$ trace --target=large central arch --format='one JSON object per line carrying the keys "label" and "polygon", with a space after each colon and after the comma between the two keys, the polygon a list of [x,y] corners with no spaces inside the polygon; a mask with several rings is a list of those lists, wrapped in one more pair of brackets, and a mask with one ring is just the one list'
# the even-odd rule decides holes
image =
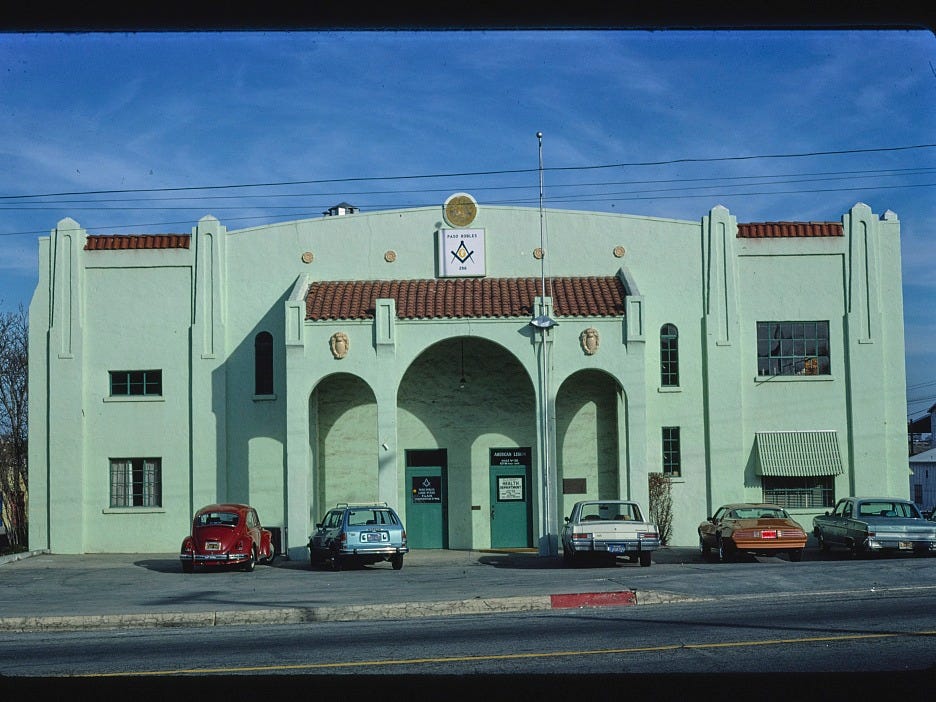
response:
{"label": "large central arch", "polygon": [[[444,340],[429,347],[412,362],[401,379],[397,402],[399,460],[405,463],[407,450],[443,450],[447,464],[447,502],[446,527],[448,547],[464,549],[491,547],[491,449],[529,448],[531,459],[535,457],[537,439],[535,394],[531,379],[518,360],[502,346],[478,337],[464,336]],[[533,511],[537,506],[536,493],[531,482],[526,495]],[[400,475],[406,466],[400,463]]]}

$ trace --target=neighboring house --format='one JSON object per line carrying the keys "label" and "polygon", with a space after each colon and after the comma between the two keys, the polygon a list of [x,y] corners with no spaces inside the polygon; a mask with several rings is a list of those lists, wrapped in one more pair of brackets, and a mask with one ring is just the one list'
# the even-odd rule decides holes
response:
{"label": "neighboring house", "polygon": [[932,511],[936,508],[936,447],[914,456],[910,457],[910,497],[921,510]]}
{"label": "neighboring house", "polygon": [[936,435],[936,403],[928,409],[927,414],[919,418],[908,423],[908,434],[909,452],[911,456],[931,448],[936,448],[933,444],[933,436]]}
{"label": "neighboring house", "polygon": [[[922,511],[932,511],[936,506],[936,446],[916,453],[911,448],[910,467],[910,497]],[[916,438],[925,435],[929,435],[932,447],[932,437],[936,435],[936,403],[928,409],[927,415],[911,422],[909,426],[911,447],[917,443]]]}
{"label": "neighboring house", "polygon": [[343,203],[324,217],[232,230],[210,215],[182,234],[94,235],[65,218],[39,244],[39,280],[30,308],[30,546],[60,553],[174,551],[198,507],[221,500],[251,503],[293,558],[302,558],[312,526],[336,502],[379,500],[393,505],[405,520],[411,548],[534,547],[555,554],[560,523],[575,501],[588,498],[631,498],[647,506],[649,473],[664,472],[672,478],[673,545],[695,545],[697,524],[724,502],[771,500],[788,506],[804,524],[848,494],[902,494],[906,489],[904,340],[899,218],[858,203],[835,222],[740,223],[721,205],[693,221],[603,213],[484,205],[459,192],[436,206],[365,214]]}

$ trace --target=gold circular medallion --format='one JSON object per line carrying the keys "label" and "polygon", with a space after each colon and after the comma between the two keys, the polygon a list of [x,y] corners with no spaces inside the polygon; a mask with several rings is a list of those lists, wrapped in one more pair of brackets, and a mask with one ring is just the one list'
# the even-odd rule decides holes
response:
{"label": "gold circular medallion", "polygon": [[444,216],[449,225],[456,227],[465,227],[471,224],[474,220],[477,214],[477,204],[473,197],[465,193],[456,193],[449,197],[444,204]]}

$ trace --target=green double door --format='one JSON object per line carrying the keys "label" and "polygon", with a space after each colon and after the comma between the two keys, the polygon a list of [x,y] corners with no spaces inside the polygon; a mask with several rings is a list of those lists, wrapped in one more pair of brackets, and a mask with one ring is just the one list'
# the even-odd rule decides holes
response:
{"label": "green double door", "polygon": [[[531,453],[529,448],[490,449],[489,479],[490,483],[490,527],[492,548],[526,548],[532,546]],[[448,549],[448,508],[447,453],[444,449],[406,450],[405,478],[407,487],[406,526],[408,546],[412,549]]]}
{"label": "green double door", "polygon": [[448,547],[447,521],[447,463],[446,450],[406,450],[406,461],[405,478],[409,493],[406,511],[406,529],[408,546],[412,549],[442,549]]}
{"label": "green double door", "polygon": [[490,449],[490,510],[491,548],[526,548],[532,545],[531,513],[532,515],[530,468],[530,448]]}

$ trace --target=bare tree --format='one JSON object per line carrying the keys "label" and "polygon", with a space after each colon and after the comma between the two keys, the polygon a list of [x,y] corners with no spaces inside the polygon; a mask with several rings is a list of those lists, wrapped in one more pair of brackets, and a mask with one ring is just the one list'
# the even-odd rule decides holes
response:
{"label": "bare tree", "polygon": [[21,304],[17,310],[0,312],[0,496],[3,508],[0,512],[11,546],[23,548],[28,547],[28,529],[26,517],[26,497],[28,493],[28,419],[27,415],[28,391],[28,314]]}
{"label": "bare tree", "polygon": [[649,473],[649,504],[650,520],[657,525],[662,545],[667,545],[671,539],[673,518],[672,509],[672,485],[670,477],[663,473]]}

